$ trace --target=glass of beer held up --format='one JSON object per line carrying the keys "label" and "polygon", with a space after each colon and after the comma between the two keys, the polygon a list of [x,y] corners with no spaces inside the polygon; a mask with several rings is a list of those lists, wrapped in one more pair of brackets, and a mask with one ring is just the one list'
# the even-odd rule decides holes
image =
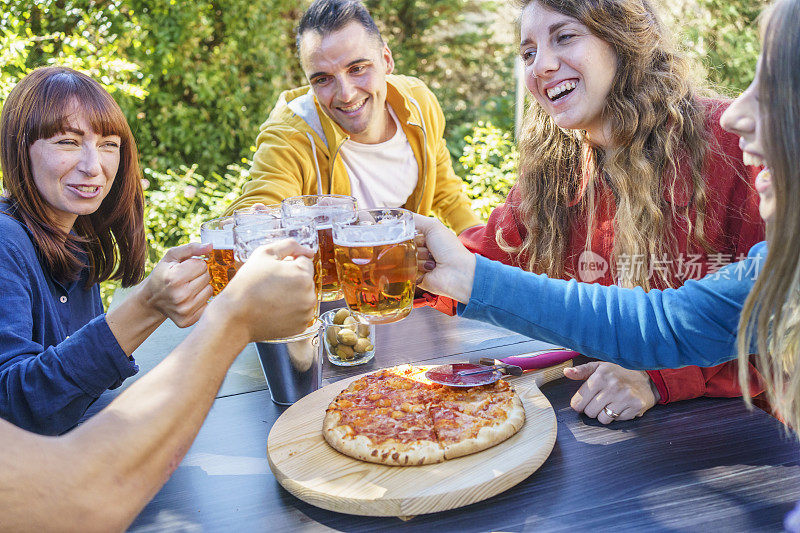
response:
{"label": "glass of beer held up", "polygon": [[414,243],[415,226],[412,213],[404,209],[387,209],[358,210],[356,220],[349,222],[333,222],[333,235],[336,266],[346,303],[355,317],[362,322],[377,324],[397,321],[408,315],[412,309],[417,271],[416,260],[416,247]]}
{"label": "glass of beer held up", "polygon": [[213,249],[211,254],[206,260],[214,296],[218,295],[225,287],[235,273],[233,230],[235,222],[233,217],[229,216],[206,221],[201,226],[201,243],[212,243]]}
{"label": "glass of beer held up", "polygon": [[[321,299],[321,274],[317,231],[313,221],[309,219],[299,220],[294,224],[290,221],[277,219],[276,221],[265,221],[234,226],[233,230],[234,236],[235,258],[236,262],[240,267],[259,246],[286,239],[292,239],[315,252],[314,263],[314,277],[317,300]],[[318,318],[318,308],[314,318]],[[287,295],[288,299],[292,295]]]}
{"label": "glass of beer held up", "polygon": [[334,221],[341,222],[350,222],[356,219],[357,203],[354,197],[342,195],[305,195],[285,199],[282,203],[283,219],[292,220],[297,217],[306,218],[310,217],[314,219],[317,228],[320,253],[322,284],[322,301],[328,301],[337,300],[343,297],[340,286],[334,258],[334,247],[332,235],[332,225]]}

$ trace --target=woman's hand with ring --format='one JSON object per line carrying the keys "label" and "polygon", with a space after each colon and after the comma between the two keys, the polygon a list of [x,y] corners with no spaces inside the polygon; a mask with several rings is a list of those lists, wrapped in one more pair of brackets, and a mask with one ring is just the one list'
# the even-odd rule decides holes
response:
{"label": "woman's hand with ring", "polygon": [[629,420],[641,416],[660,400],[660,395],[646,372],[626,369],[617,365],[605,362],[592,362],[564,370],[565,377],[575,380],[586,380],[571,401],[571,406],[575,411],[580,412],[605,424],[609,424],[615,420]]}

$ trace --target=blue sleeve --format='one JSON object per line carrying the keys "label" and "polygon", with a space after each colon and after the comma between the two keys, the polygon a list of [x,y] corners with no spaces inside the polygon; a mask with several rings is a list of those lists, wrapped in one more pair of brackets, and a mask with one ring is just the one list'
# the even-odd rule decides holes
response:
{"label": "blue sleeve", "polygon": [[467,305],[459,305],[459,315],[489,322],[537,339],[571,348],[586,355],[636,369],[675,368],[689,365],[712,366],[734,358],[736,354],[736,334],[742,306],[758,274],[766,249],[762,242],[752,248],[746,261],[732,264],[700,280],[690,280],[677,289],[643,291],[640,287],[631,289],[555,279],[530,273],[478,256],[471,298]]}
{"label": "blue sleeve", "polygon": [[28,255],[6,239],[0,247],[0,272],[3,277],[3,289],[0,295],[0,416],[22,428],[39,433],[53,435],[62,433],[74,426],[86,410],[102,392],[137,372],[139,368],[124,353],[109,328],[104,314],[100,314],[69,336],[65,335],[56,316],[41,308],[50,294],[40,272],[24,259]]}

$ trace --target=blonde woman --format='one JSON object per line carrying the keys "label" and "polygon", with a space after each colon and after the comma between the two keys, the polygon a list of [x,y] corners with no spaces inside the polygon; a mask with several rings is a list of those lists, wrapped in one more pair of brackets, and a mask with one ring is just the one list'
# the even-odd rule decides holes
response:
{"label": "blonde woman", "polygon": [[[647,0],[526,0],[520,3],[520,55],[525,65],[524,78],[534,102],[529,107],[520,141],[520,175],[505,204],[493,212],[486,226],[466,230],[460,237],[472,252],[533,272],[559,278],[648,289],[675,287],[743,257],[765,235],[757,210],[757,197],[749,183],[737,137],[719,127],[719,119],[729,102],[700,96],[701,90],[691,82],[690,64],[672,47],[665,28]],[[654,405],[702,396],[740,396],[737,364],[652,371],[629,370],[609,363],[592,362],[564,372],[569,378],[587,380],[572,400],[572,408],[606,424],[613,420],[602,413],[603,402],[612,400],[625,407],[617,419],[636,418]],[[751,365],[744,367],[752,373],[754,392],[758,392],[757,374]]]}

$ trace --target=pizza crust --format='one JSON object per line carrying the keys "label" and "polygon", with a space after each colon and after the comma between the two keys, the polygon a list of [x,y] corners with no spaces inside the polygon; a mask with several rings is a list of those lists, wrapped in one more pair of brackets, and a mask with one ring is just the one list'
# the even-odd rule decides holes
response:
{"label": "pizza crust", "polygon": [[326,441],[336,450],[348,456],[365,461],[390,466],[416,466],[441,462],[445,460],[444,450],[438,443],[430,441],[419,441],[412,443],[403,443],[397,442],[392,439],[376,444],[363,435],[349,436],[342,436],[341,432],[335,430],[325,434]]}
{"label": "pizza crust", "polygon": [[506,440],[518,432],[523,426],[525,419],[525,411],[518,396],[514,395],[506,419],[491,425],[481,427],[476,436],[453,443],[444,445],[445,459],[452,459],[488,449]]}

